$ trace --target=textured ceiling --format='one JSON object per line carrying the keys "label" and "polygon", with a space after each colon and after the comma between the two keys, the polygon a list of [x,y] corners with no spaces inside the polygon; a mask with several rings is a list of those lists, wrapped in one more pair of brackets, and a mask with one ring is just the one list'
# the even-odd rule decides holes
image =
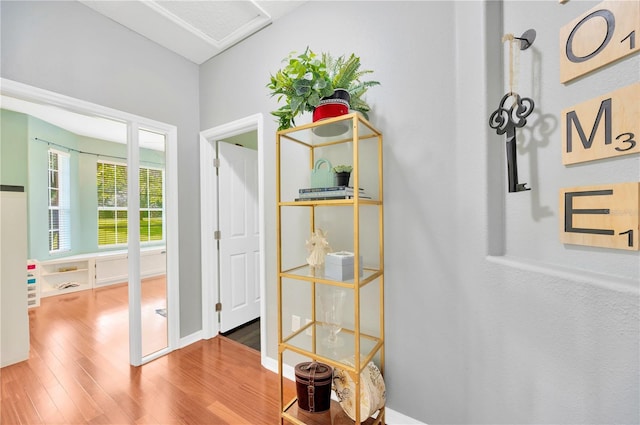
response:
{"label": "textured ceiling", "polygon": [[196,64],[200,64],[268,25],[278,18],[289,12],[306,1],[273,1],[239,0],[232,1],[220,0],[174,0],[166,1],[144,0],[110,1],[78,0],[87,6],[138,33],[188,59]]}
{"label": "textured ceiling", "polygon": [[255,21],[266,21],[270,18],[253,3],[246,1],[235,2],[227,1],[208,2],[202,1],[197,2],[189,1],[159,1],[155,3],[157,7],[162,8],[211,39],[213,43],[222,44],[224,40],[233,36],[237,32],[250,25]]}
{"label": "textured ceiling", "polygon": [[[288,0],[268,1],[238,0],[232,1],[210,0],[178,0],[162,1],[140,0],[112,1],[78,0],[83,4],[197,64],[202,63],[239,42],[305,2]],[[2,96],[0,100],[0,107],[34,116],[77,134],[126,144],[126,127],[121,123],[101,118],[81,115],[52,106],[42,105]],[[148,132],[141,132],[141,146],[153,149],[163,149],[164,140],[161,136]]]}

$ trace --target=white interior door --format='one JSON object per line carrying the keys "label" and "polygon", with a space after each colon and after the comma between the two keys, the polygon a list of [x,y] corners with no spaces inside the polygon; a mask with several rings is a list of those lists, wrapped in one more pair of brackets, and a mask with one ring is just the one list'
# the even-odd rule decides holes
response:
{"label": "white interior door", "polygon": [[218,172],[218,210],[220,237],[219,242],[219,256],[220,296],[221,307],[220,316],[220,332],[228,331],[260,316],[260,289],[259,285],[260,245],[258,200],[258,162],[257,151],[228,143],[218,142],[218,157],[220,161]]}

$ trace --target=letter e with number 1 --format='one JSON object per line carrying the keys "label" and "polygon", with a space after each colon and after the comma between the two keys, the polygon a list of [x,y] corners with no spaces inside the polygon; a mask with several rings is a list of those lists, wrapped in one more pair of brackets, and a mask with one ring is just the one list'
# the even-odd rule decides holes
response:
{"label": "letter e with number 1", "polygon": [[559,199],[560,237],[561,243],[601,247],[636,251],[640,250],[639,244],[640,220],[640,181],[630,183],[623,183],[561,189]]}

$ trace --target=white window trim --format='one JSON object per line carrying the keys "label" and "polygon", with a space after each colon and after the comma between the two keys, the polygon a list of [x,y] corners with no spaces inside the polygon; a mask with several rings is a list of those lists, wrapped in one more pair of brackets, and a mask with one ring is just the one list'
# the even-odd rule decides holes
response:
{"label": "white window trim", "polygon": [[[50,255],[71,251],[71,218],[70,193],[71,189],[70,184],[70,154],[60,150],[49,148],[47,153],[48,205],[48,245]],[[50,174],[52,170],[49,166],[51,153],[55,153],[58,158],[57,170],[58,176],[58,206],[51,206],[51,188]],[[56,249],[51,249],[51,234],[53,231],[49,217],[49,212],[53,210],[58,210],[58,243],[59,247]],[[66,161],[66,168],[62,166]]]}

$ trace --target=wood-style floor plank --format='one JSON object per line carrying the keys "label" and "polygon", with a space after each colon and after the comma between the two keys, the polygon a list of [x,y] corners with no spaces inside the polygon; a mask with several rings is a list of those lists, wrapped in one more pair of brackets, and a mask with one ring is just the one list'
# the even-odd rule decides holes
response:
{"label": "wood-style floor plank", "polygon": [[[128,356],[128,335],[127,288],[125,284],[41,299],[41,306],[29,311],[31,348],[29,360],[2,369],[0,375],[0,423],[4,425],[73,425],[156,424],[179,425],[206,424],[279,424],[278,377],[260,366],[260,353],[241,344],[221,336],[207,341],[200,341],[140,367],[130,367]],[[295,395],[295,383],[287,382],[285,390],[288,399]],[[154,304],[146,307],[153,312],[158,308],[158,297],[150,297]]]}

